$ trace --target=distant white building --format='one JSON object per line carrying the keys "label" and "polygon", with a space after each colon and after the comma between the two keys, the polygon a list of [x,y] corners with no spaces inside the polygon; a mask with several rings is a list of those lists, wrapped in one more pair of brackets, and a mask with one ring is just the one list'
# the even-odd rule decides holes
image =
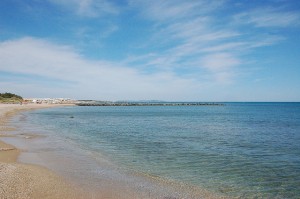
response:
{"label": "distant white building", "polygon": [[24,103],[28,103],[43,104],[71,104],[76,103],[76,100],[73,100],[69,98],[24,98]]}

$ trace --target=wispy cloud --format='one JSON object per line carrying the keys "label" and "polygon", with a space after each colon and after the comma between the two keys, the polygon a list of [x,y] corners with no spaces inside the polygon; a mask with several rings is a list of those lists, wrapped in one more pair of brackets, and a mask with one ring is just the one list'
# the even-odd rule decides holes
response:
{"label": "wispy cloud", "polygon": [[[139,9],[142,16],[153,22],[154,22],[153,29],[155,33],[149,45],[161,50],[159,54],[151,53],[151,60],[145,59],[143,64],[157,69],[175,71],[179,69],[184,70],[188,70],[192,68],[202,68],[197,75],[206,75],[203,71],[209,71],[214,79],[221,83],[223,80],[228,83],[230,78],[234,78],[238,70],[243,70],[237,66],[249,61],[241,59],[243,54],[256,48],[273,45],[285,39],[280,35],[273,35],[263,31],[257,32],[254,28],[265,27],[281,27],[292,26],[298,23],[299,14],[292,12],[288,12],[273,8],[264,9],[260,8],[235,14],[230,13],[227,17],[223,12],[223,18],[218,18],[218,12],[224,10],[228,4],[224,1],[208,1],[204,0],[196,1],[153,1],[149,2],[138,0],[131,0],[130,5]],[[253,24],[254,26],[251,32],[244,32],[242,28],[245,24]]]}
{"label": "wispy cloud", "polygon": [[252,10],[243,12],[238,14],[234,16],[234,20],[238,23],[247,24],[251,24],[257,27],[282,27],[295,26],[299,26],[300,24],[300,16],[299,12],[288,11],[284,11],[280,9],[276,8],[268,7],[266,8],[259,8]]}
{"label": "wispy cloud", "polygon": [[87,47],[95,46],[99,48],[99,47],[103,46],[103,41],[113,34],[118,31],[119,27],[117,25],[111,24],[107,24],[109,25],[103,25],[103,27],[100,27],[96,29],[86,26],[74,27],[74,31],[72,31],[76,40],[76,45],[82,47],[82,48]]}
{"label": "wispy cloud", "polygon": [[147,17],[157,21],[174,21],[190,17],[202,15],[214,10],[222,5],[225,1],[218,1],[200,0],[196,1],[190,0],[183,1],[179,0],[167,0],[163,1],[159,0],[148,1],[138,0],[130,0],[129,3],[132,6],[141,8],[144,11],[141,13]]}
{"label": "wispy cloud", "polygon": [[[236,62],[232,60],[238,60],[238,55],[233,52],[227,52],[226,56],[221,53],[231,47],[243,45],[241,41],[234,41],[241,36],[239,32],[219,24],[214,17],[215,13],[222,8],[224,1],[213,2],[204,0],[202,1],[162,1],[155,1],[148,4],[143,1],[132,0],[131,5],[140,6],[142,15],[155,23],[153,27],[156,32],[154,36],[155,44],[159,48],[166,48],[159,54],[152,56],[151,60],[147,61],[146,65],[163,70],[178,70],[179,68],[189,70],[192,68],[203,68],[202,73],[197,73],[198,79],[201,75],[205,76],[207,72],[220,74],[220,71],[212,70],[206,70],[210,67],[220,67],[227,66],[231,64],[237,65],[242,61]],[[224,65],[217,65],[215,60],[221,56]],[[223,73],[232,71],[234,67],[224,67]],[[221,82],[223,78],[218,78]],[[218,76],[216,74],[212,76]]]}
{"label": "wispy cloud", "polygon": [[[145,74],[140,71],[118,63],[103,61],[91,61],[84,58],[70,46],[63,46],[44,40],[26,37],[18,40],[13,40],[0,43],[0,61],[1,59],[0,71],[4,71],[8,73],[22,74],[23,79],[27,74],[29,78],[34,75],[49,79],[46,86],[38,84],[32,85],[30,81],[20,83],[15,81],[9,82],[0,82],[0,85],[5,85],[7,89],[13,87],[13,90],[20,90],[17,88],[28,88],[33,89],[42,96],[44,90],[53,91],[52,95],[56,92],[49,83],[52,78],[54,82],[65,81],[69,82],[64,89],[62,85],[59,90],[65,91],[65,95],[73,96],[72,94],[77,93],[77,96],[84,96],[87,98],[98,98],[103,95],[103,99],[117,100],[120,99],[177,99],[188,100],[188,93],[195,89],[201,89],[201,83],[194,79],[185,78],[181,78],[169,72],[161,72],[153,74]],[[30,93],[27,89],[21,92]],[[44,86],[40,93],[37,91]],[[55,88],[58,83],[54,83]]]}
{"label": "wispy cloud", "polygon": [[226,71],[230,68],[231,68],[240,64],[240,61],[229,53],[219,53],[215,54],[210,54],[202,58],[203,62],[203,64],[202,65],[209,70],[212,71],[220,72],[221,71]]}
{"label": "wispy cloud", "polygon": [[231,83],[233,77],[235,76],[234,67],[239,65],[241,62],[238,58],[229,53],[217,53],[215,54],[210,54],[202,58],[202,63],[201,65],[207,69],[207,70],[212,72],[213,77],[217,82],[226,83]]}
{"label": "wispy cloud", "polygon": [[105,38],[109,36],[115,32],[118,31],[119,27],[116,25],[108,25],[110,26],[106,27],[106,29],[102,31],[101,32],[100,34],[101,38]]}
{"label": "wispy cloud", "polygon": [[49,0],[50,2],[60,6],[62,6],[72,11],[78,15],[80,16],[93,18],[102,16],[106,14],[118,14],[119,12],[119,8],[110,1],[106,0]]}

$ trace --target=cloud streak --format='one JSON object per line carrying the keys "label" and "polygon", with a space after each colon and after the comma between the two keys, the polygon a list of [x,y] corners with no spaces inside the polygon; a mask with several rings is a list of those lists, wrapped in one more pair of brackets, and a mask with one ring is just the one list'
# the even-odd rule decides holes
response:
{"label": "cloud streak", "polygon": [[[118,65],[120,64],[104,61],[91,61],[84,58],[70,47],[54,44],[48,41],[29,37],[16,40],[8,41],[0,43],[0,61],[1,59],[0,71],[2,71],[19,74],[32,75],[55,79],[55,81],[67,81],[71,82],[64,88],[60,86],[59,90],[65,90],[70,96],[77,92],[78,96],[89,98],[98,98],[103,95],[103,99],[117,100],[122,99],[180,99],[184,99],[188,92],[192,92],[193,89],[201,89],[200,83],[195,80],[191,79],[180,78],[171,73],[159,73],[147,75],[143,74],[139,71],[126,66]],[[31,89],[39,90],[42,86],[37,83],[35,87],[29,82],[24,81],[21,86],[17,81],[13,86],[25,88],[27,84],[32,86]],[[55,91],[49,84],[45,86],[44,90]],[[9,84],[2,82],[0,84],[7,87]]]}
{"label": "cloud streak", "polygon": [[148,1],[138,0],[129,0],[129,4],[134,7],[137,7],[143,10],[142,12],[144,16],[151,19],[155,21],[175,21],[190,18],[188,17],[193,17],[209,13],[209,12],[213,11],[223,5],[224,1],[217,1],[202,0],[196,1],[188,0],[184,1],[178,0],[167,0],[163,1],[159,0]]}
{"label": "cloud streak", "polygon": [[[220,72],[215,70],[210,70],[216,67],[216,60],[212,60],[208,61],[208,59],[216,59],[223,55],[222,52],[233,46],[237,48],[244,43],[235,40],[240,37],[241,33],[232,29],[222,26],[215,28],[219,24],[213,16],[218,10],[223,8],[224,1],[213,2],[204,0],[202,1],[164,1],[162,4],[161,1],[154,1],[151,5],[142,1],[132,0],[130,4],[142,8],[141,13],[147,18],[155,23],[153,27],[156,33],[153,39],[158,48],[163,48],[167,46],[163,52],[155,56],[152,56],[152,60],[147,61],[146,65],[164,70],[177,70],[178,68],[196,71],[195,70],[196,67],[199,72],[197,76],[201,75],[205,76],[207,72],[211,72],[213,77],[218,76]],[[232,64],[237,65],[242,61],[234,62],[231,60],[239,60],[237,52],[227,52],[227,58],[221,57],[224,65],[228,66]],[[233,67],[227,67],[221,72],[232,73]],[[224,78],[215,79],[221,83]]]}
{"label": "cloud streak", "polygon": [[[230,75],[237,73],[242,69],[238,67],[249,60],[242,60],[242,55],[260,47],[273,45],[285,39],[283,36],[270,34],[257,29],[264,27],[272,28],[275,27],[281,28],[296,25],[299,20],[299,13],[284,11],[270,7],[243,11],[237,14],[225,16],[222,18],[217,17],[219,12],[226,8],[229,5],[224,1],[213,2],[204,0],[196,1],[154,1],[148,2],[137,0],[131,0],[129,5],[140,8],[141,15],[154,23],[153,28],[155,33],[149,45],[154,46],[162,51],[158,54],[150,52],[152,60],[145,59],[145,65],[155,68],[165,70],[191,69],[198,68],[198,76],[202,74],[205,75],[205,70],[211,73],[212,77],[217,77],[221,75],[219,69],[222,69],[222,76],[227,78],[214,78],[218,83],[225,83],[234,80],[235,75]],[[246,24],[252,24],[251,33],[243,31],[242,28]]]}
{"label": "cloud streak", "polygon": [[106,14],[110,14],[115,15],[119,13],[119,8],[115,5],[110,2],[112,1],[102,0],[47,0],[50,1],[50,2],[63,7],[70,10],[80,16],[83,17],[95,18],[103,16]]}
{"label": "cloud streak", "polygon": [[282,28],[292,26],[299,26],[300,16],[299,12],[287,11],[281,11],[281,10],[277,8],[277,9],[270,7],[266,7],[268,8],[259,8],[245,12],[240,13],[234,16],[235,23],[236,22],[242,24],[251,24],[255,26],[256,27],[262,28],[275,27]]}

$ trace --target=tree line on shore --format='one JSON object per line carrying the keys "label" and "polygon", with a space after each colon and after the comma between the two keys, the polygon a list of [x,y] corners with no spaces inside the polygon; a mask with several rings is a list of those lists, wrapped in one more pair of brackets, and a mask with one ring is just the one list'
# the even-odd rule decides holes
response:
{"label": "tree line on shore", "polygon": [[0,93],[0,102],[5,103],[17,103],[22,101],[24,99],[20,96],[12,93],[5,92],[7,93]]}

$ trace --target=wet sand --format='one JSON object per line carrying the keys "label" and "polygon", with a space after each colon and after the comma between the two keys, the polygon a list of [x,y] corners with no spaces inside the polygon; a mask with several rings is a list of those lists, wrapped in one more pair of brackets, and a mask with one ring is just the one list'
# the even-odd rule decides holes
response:
{"label": "wet sand", "polygon": [[14,130],[10,127],[7,127],[6,124],[11,116],[21,111],[57,106],[59,105],[26,105],[4,104],[0,104],[0,199],[28,199],[26,198],[34,199],[47,198],[51,199],[66,198],[84,198],[82,194],[76,191],[76,188],[59,176],[47,169],[37,165],[23,164],[16,161],[21,151],[13,146],[5,143],[1,141],[1,137],[10,137],[9,131]]}

